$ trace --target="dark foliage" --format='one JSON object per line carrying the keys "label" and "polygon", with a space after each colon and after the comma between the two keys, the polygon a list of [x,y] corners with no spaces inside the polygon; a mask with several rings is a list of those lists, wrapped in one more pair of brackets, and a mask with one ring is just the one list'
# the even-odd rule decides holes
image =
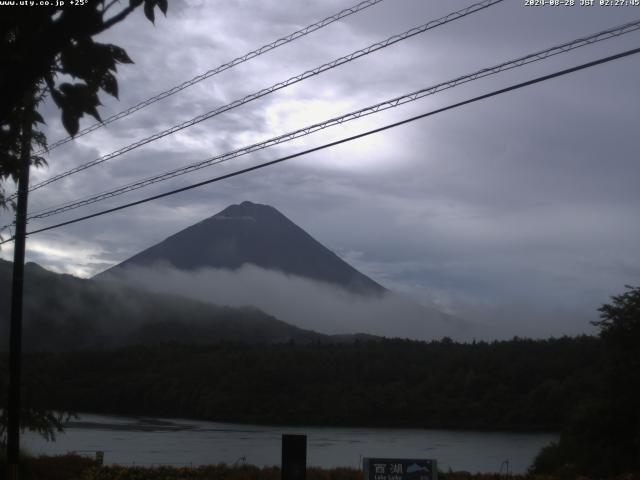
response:
{"label": "dark foliage", "polygon": [[[194,467],[180,467],[162,466],[158,467],[96,466],[92,460],[74,455],[64,455],[66,456],[30,458],[25,459],[25,467],[20,478],[27,480],[114,480],[132,479],[145,480],[280,480],[281,472],[279,467],[258,467],[249,465],[233,466],[223,464]],[[327,469],[308,467],[305,476],[309,480],[363,480],[363,471],[351,468],[339,468]],[[438,477],[442,480],[497,480],[504,479],[505,475],[493,474],[472,474],[465,472],[439,472]],[[555,477],[510,475],[507,477],[516,480],[554,480]],[[639,480],[637,476],[626,476],[614,480]]]}
{"label": "dark foliage", "polygon": [[[76,7],[50,5],[43,8],[21,8],[5,6],[0,17],[0,208],[15,208],[14,202],[6,199],[2,183],[10,178],[17,182],[25,157],[29,165],[38,166],[46,163],[43,157],[31,153],[31,148],[44,149],[48,143],[45,135],[34,127],[45,121],[37,111],[38,106],[49,94],[61,111],[62,122],[69,135],[76,135],[80,118],[86,113],[100,120],[97,108],[100,104],[98,94],[100,90],[117,97],[118,87],[115,75],[117,63],[133,63],[124,50],[114,45],[95,42],[92,37],[101,33],[123,20],[139,6],[144,5],[144,13],[153,23],[155,6],[166,14],[168,0],[130,0],[125,7],[117,1],[95,0]],[[65,413],[43,410],[35,399],[21,411],[21,425],[41,433],[46,437],[52,437],[61,426]],[[0,441],[3,437],[7,412],[4,408],[0,417]],[[6,405],[3,394],[0,399]]]}
{"label": "dark foliage", "polygon": [[546,430],[559,429],[583,397],[599,385],[602,352],[598,340],[590,336],[537,341],[516,339],[504,342],[460,344],[449,341],[428,343],[398,340],[359,342],[349,345],[316,344],[260,345],[225,343],[209,346],[166,345],[151,347],[133,347],[110,351],[30,355],[25,360],[26,375],[37,372],[50,380],[55,387],[48,389],[46,398],[50,408],[103,413],[199,418],[222,421],[266,423]]}
{"label": "dark foliage", "polygon": [[[101,90],[110,95],[118,97],[118,85],[115,75],[118,64],[132,62],[125,50],[115,45],[96,42],[92,38],[123,20],[139,6],[144,5],[144,13],[150,21],[154,21],[156,7],[166,14],[168,0],[128,0],[126,7],[117,1],[92,0],[78,8],[51,5],[44,8],[3,8],[0,17],[0,133],[0,183],[10,177],[16,180],[20,169],[20,156],[25,118],[32,124],[42,123],[42,118],[35,110],[39,102],[49,94],[61,111],[62,124],[71,136],[78,132],[80,119],[85,113],[100,121],[98,110],[100,103],[98,94]],[[30,140],[38,149],[46,147],[46,137],[35,129]],[[43,163],[42,157],[34,156],[30,162],[36,166]],[[0,188],[0,206],[6,206],[6,200]]]}
{"label": "dark foliage", "polygon": [[[20,478],[26,480],[121,480],[125,479],[152,480],[280,480],[281,472],[279,467],[259,467],[248,465],[231,466],[223,464],[194,467],[179,467],[163,466],[157,467],[97,466],[93,459],[70,454],[61,456],[48,457],[44,456],[35,458],[31,457],[23,458]],[[457,472],[438,472],[438,478],[442,480],[499,480],[507,478],[514,480],[557,480],[563,477],[553,476],[510,475]],[[308,467],[305,476],[309,480],[363,480],[363,471],[351,468],[339,468],[327,469]],[[607,477],[611,480],[640,480],[640,475],[626,475],[617,477]],[[3,480],[4,462],[0,451],[0,480]],[[594,477],[579,477],[583,480]]]}
{"label": "dark foliage", "polygon": [[[23,480],[70,480],[84,478],[84,474],[98,469],[96,461],[90,458],[72,454],[58,456],[43,456],[35,457],[23,455],[20,462],[19,478]],[[4,478],[3,474],[6,472],[6,461],[4,456],[4,452],[0,452],[0,480]]]}
{"label": "dark foliage", "polygon": [[600,307],[601,320],[593,323],[599,327],[603,348],[602,382],[598,388],[587,394],[564,428],[559,442],[546,447],[537,458],[532,470],[538,473],[561,473],[568,476],[574,476],[579,474],[600,476],[640,471],[640,288],[628,287],[628,292],[612,298],[612,302]]}

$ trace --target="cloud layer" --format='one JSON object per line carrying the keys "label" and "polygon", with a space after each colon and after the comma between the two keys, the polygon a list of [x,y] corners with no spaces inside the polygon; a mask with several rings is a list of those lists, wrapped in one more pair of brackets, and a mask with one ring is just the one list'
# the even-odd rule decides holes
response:
{"label": "cloud layer", "polygon": [[399,294],[389,293],[379,296],[365,296],[351,293],[340,287],[326,283],[262,268],[248,264],[235,271],[220,269],[205,269],[189,272],[176,269],[167,264],[150,267],[125,267],[124,272],[106,280],[116,280],[130,286],[141,287],[157,293],[175,294],[218,305],[237,307],[254,306],[279,319],[298,327],[326,334],[340,334],[363,333],[392,337],[413,338],[426,340],[448,336],[458,339],[468,339],[471,326],[466,322],[443,314],[433,307],[422,306]]}
{"label": "cloud layer", "polygon": [[[640,202],[637,121],[639,101],[637,58],[630,58],[480,103],[282,165],[108,216],[29,238],[29,258],[57,270],[89,276],[232,204],[247,200],[274,205],[314,237],[384,285],[462,317],[498,324],[496,331],[540,336],[589,331],[597,306],[628,284],[640,284],[637,207]],[[508,1],[244,106],[31,195],[31,211],[107,189],[285,132],[291,129],[629,21],[636,9],[595,7],[529,8],[519,1]],[[172,2],[169,15],[152,26],[140,13],[104,34],[100,40],[124,46],[137,64],[123,67],[120,73],[121,102],[104,97],[103,117],[350,5],[342,1],[184,1]],[[470,4],[463,2],[388,1],[211,79],[135,115],[52,152],[49,169],[34,173],[35,182],[337,57]],[[198,172],[55,219],[60,221],[223,173],[420,113],[523,80],[637,46],[638,32],[464,86],[442,94],[204,171]],[[44,111],[50,141],[63,135],[58,112],[49,104]],[[0,216],[3,225],[11,218],[5,211]],[[3,248],[0,255],[9,259],[11,250]],[[31,228],[48,225],[51,221],[40,221]]]}

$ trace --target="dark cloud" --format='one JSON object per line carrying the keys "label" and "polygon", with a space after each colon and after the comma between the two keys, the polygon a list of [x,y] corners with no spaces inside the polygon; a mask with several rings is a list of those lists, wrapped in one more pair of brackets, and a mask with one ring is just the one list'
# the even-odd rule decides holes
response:
{"label": "dark cloud", "polygon": [[[632,57],[462,108],[376,136],[139,207],[30,238],[31,258],[56,269],[89,276],[232,204],[247,200],[274,205],[324,244],[385,285],[463,317],[487,324],[495,335],[523,334],[538,336],[589,331],[598,306],[629,283],[640,283],[637,206],[640,201],[637,126],[639,100],[637,59]],[[258,100],[33,194],[31,204],[34,210],[110,188],[277,135],[308,124],[623,23],[637,16],[638,8],[574,7],[525,7],[520,0],[508,1]],[[137,64],[120,68],[121,101],[104,97],[104,117],[349,5],[343,1],[193,2],[173,2],[169,15],[152,26],[140,14],[103,35],[102,40],[124,45]],[[34,174],[37,180],[57,173],[352,51],[470,4],[465,2],[388,1],[203,82],[145,110],[52,152],[49,169]],[[387,112],[182,177],[97,205],[33,224],[34,228],[170,189],[420,113],[523,80],[637,46],[637,32],[460,87]],[[63,135],[58,112],[49,104],[44,109],[50,141]]]}

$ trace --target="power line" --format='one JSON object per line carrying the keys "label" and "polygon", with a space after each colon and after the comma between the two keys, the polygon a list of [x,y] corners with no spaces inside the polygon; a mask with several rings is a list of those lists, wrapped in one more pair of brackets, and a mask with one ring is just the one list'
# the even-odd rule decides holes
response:
{"label": "power line", "polygon": [[[482,100],[552,79],[628,56],[640,53],[640,48],[636,48],[613,55],[529,80],[460,102],[374,129],[319,146],[243,169],[183,187],[88,215],[46,227],[28,232],[28,236],[86,220],[176,194],[243,174],[270,166],[298,157],[322,150],[384,131],[450,110],[464,106]],[[11,238],[1,242],[0,245],[15,240]]]}
{"label": "power line", "polygon": [[640,19],[565,43],[487,68],[400,96],[339,116],[257,143],[211,157],[207,159],[184,167],[178,168],[107,191],[78,200],[71,201],[55,207],[31,213],[29,220],[49,217],[58,214],[132,191],[207,167],[228,161],[235,158],[302,137],[329,127],[342,124],[372,114],[399,106],[462,84],[545,59],[590,44],[622,35],[640,29]]}
{"label": "power line", "polygon": [[410,29],[400,34],[393,35],[387,39],[351,53],[315,68],[307,71],[242,98],[181,123],[108,154],[43,181],[37,183],[30,187],[31,192],[68,176],[102,163],[131,151],[139,147],[197,124],[227,111],[304,80],[394,44],[484,9],[503,1],[504,0],[485,0],[429,22],[421,26]]}
{"label": "power line", "polygon": [[109,117],[101,122],[97,122],[90,126],[78,132],[74,137],[70,136],[60,139],[38,153],[39,155],[49,151],[127,116],[146,107],[175,94],[195,84],[277,48],[309,34],[342,19],[379,3],[385,0],[366,0],[343,10],[322,20],[258,48],[180,84],[156,95]]}

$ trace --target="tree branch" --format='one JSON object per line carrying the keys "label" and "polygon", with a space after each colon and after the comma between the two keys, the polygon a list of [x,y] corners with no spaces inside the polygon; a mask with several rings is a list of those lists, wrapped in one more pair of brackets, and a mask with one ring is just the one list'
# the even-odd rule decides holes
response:
{"label": "tree branch", "polygon": [[120,3],[120,0],[112,0],[109,4],[104,7],[102,11],[103,14],[107,12],[111,7],[117,3]]}
{"label": "tree branch", "polygon": [[101,27],[91,35],[95,35],[100,33],[123,20],[134,10],[143,2],[139,2],[128,6],[119,13],[107,20],[106,19]]}

